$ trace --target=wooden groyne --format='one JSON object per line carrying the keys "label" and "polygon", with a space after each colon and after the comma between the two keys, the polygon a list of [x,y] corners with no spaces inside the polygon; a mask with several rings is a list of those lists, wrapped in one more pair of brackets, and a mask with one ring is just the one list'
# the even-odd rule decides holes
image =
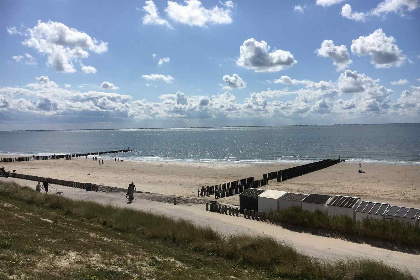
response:
{"label": "wooden groyne", "polygon": [[57,154],[59,155],[54,154],[46,156],[42,156],[36,155],[29,156],[9,157],[4,157],[0,158],[0,162],[20,162],[36,160],[46,160],[63,159],[70,160],[73,158],[86,157],[92,155],[98,155],[111,154],[122,153],[133,152],[129,148],[128,149],[116,150],[98,152],[82,153]]}
{"label": "wooden groyne", "polygon": [[87,191],[118,192],[125,191],[127,190],[123,188],[104,186],[105,185],[100,185],[89,183],[78,182],[51,178],[29,175],[21,174],[13,172],[7,172],[0,169],[0,177],[10,178],[14,178],[32,181],[39,182],[47,182],[50,184],[60,185],[75,188],[84,189]]}
{"label": "wooden groyne", "polygon": [[259,188],[264,186],[268,184],[270,180],[275,180],[276,178],[277,182],[281,182],[316,171],[323,169],[336,164],[342,161],[341,159],[327,159],[307,164],[273,172],[265,173],[262,180],[257,180],[253,177],[246,178],[226,183],[216,185],[212,186],[202,186],[201,189],[198,189],[198,197],[202,197],[214,195],[215,199],[227,197],[239,194],[250,188]]}

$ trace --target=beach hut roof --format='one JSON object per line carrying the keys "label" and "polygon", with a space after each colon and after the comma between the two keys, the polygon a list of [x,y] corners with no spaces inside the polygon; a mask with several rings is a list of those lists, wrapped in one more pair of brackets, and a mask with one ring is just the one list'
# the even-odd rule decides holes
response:
{"label": "beach hut roof", "polygon": [[310,194],[301,201],[303,202],[315,204],[324,204],[332,197],[328,195],[312,194]]}
{"label": "beach hut roof", "polygon": [[407,214],[410,208],[404,207],[400,207],[400,209],[394,216],[402,218]]}
{"label": "beach hut roof", "polygon": [[386,213],[386,215],[395,215],[399,211],[401,207],[397,206],[391,206]]}
{"label": "beach hut roof", "polygon": [[329,201],[327,205],[332,206],[350,208],[351,208],[361,199],[358,197],[354,197],[335,195],[331,201]]}
{"label": "beach hut roof", "polygon": [[259,193],[259,197],[265,198],[276,199],[277,199],[283,196],[283,195],[287,193],[283,191],[273,190],[267,190],[260,194]]}
{"label": "beach hut roof", "polygon": [[419,209],[411,208],[410,208],[407,213],[406,212],[405,218],[410,219],[414,219],[418,216],[420,211]]}
{"label": "beach hut roof", "polygon": [[387,203],[381,203],[380,207],[379,208],[376,212],[377,213],[372,213],[377,215],[381,215],[385,214],[390,205]]}
{"label": "beach hut roof", "polygon": [[309,194],[295,193],[285,193],[280,199],[284,200],[295,201],[300,201],[307,197],[308,195]]}
{"label": "beach hut roof", "polygon": [[373,203],[369,201],[362,201],[359,205],[355,210],[356,212],[360,212],[364,213],[369,210],[373,207]]}
{"label": "beach hut roof", "polygon": [[263,190],[254,188],[250,188],[245,190],[243,190],[245,191],[240,194],[240,197],[247,197],[258,198],[259,195],[265,191]]}

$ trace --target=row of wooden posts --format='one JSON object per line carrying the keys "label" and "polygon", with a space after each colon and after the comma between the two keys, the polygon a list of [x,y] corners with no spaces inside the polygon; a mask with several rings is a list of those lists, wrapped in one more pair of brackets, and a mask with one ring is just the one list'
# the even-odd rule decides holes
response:
{"label": "row of wooden posts", "polygon": [[214,195],[216,199],[232,196],[238,194],[240,194],[247,189],[252,188],[257,188],[262,187],[268,184],[269,180],[273,180],[275,179],[280,182],[293,178],[328,167],[336,164],[340,162],[340,159],[328,159],[286,169],[278,171],[270,172],[263,175],[263,180],[257,180],[253,177],[246,178],[222,184],[211,186],[202,186],[201,189],[198,189],[198,197],[203,197],[207,196]]}
{"label": "row of wooden posts", "polygon": [[11,172],[0,171],[0,177],[8,177],[21,179],[33,181],[38,182],[46,182],[50,184],[60,185],[75,188],[84,189],[87,191],[116,192],[127,191],[123,188],[112,187],[94,184],[90,183],[86,183],[71,181],[42,177],[22,174]]}
{"label": "row of wooden posts", "polygon": [[19,162],[37,160],[42,160],[63,159],[70,160],[73,158],[85,157],[91,155],[99,155],[117,153],[124,153],[133,151],[128,148],[129,149],[115,150],[98,152],[84,153],[78,153],[62,154],[56,155],[56,154],[45,156],[38,156],[40,155],[13,157],[6,157],[0,158],[0,162]]}
{"label": "row of wooden posts", "polygon": [[[223,204],[221,204],[216,201],[209,201],[211,202],[206,202],[206,211],[214,212],[227,215],[239,217],[241,215],[239,207]],[[243,213],[243,217],[249,219],[263,221],[265,221],[267,215],[263,212],[254,210],[249,210],[245,209]]]}

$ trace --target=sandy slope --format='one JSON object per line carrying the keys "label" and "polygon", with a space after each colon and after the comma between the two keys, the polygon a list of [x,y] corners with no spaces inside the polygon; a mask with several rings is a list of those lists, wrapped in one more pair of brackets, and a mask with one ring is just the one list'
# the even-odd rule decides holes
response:
{"label": "sandy slope", "polygon": [[[52,185],[51,192],[62,191],[64,196],[75,199],[93,201],[105,204],[110,204],[115,206],[132,208],[176,218],[180,218],[190,221],[199,226],[208,226],[217,231],[224,234],[237,234],[260,235],[270,236],[280,241],[291,245],[300,252],[326,261],[335,261],[341,259],[365,258],[384,262],[386,264],[408,271],[420,279],[420,256],[374,247],[370,245],[354,243],[338,239],[318,236],[305,233],[294,232],[280,227],[261,222],[249,220],[239,217],[233,217],[204,211],[204,205],[174,205],[146,200],[140,199],[136,199],[133,204],[127,205],[125,198],[123,193],[102,193],[88,192],[78,189],[69,188]],[[19,183],[24,185],[29,182],[14,179]],[[3,179],[0,180],[11,181],[12,179]],[[34,188],[33,183],[29,185]]]}

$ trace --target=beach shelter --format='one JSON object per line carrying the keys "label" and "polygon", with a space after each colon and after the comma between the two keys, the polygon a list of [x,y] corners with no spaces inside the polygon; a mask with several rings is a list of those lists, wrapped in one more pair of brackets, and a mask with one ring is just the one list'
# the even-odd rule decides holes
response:
{"label": "beach shelter", "polygon": [[[386,221],[387,220],[391,220],[395,218],[394,217],[401,209],[405,207],[395,206],[390,206],[385,213],[384,217]],[[407,207],[406,210],[404,214],[407,212],[409,212],[408,211]],[[403,211],[401,212],[404,212],[404,208]]]}
{"label": "beach shelter", "polygon": [[376,202],[362,201],[355,209],[355,217],[356,221],[360,221],[364,219],[365,218],[369,218],[373,219],[382,220],[384,219],[384,214],[390,206],[389,204]]}
{"label": "beach shelter", "polygon": [[278,210],[278,206],[279,198],[283,196],[287,192],[275,190],[267,190],[258,195],[258,211],[261,211],[267,213],[271,211],[276,211]]}
{"label": "beach shelter", "polygon": [[411,208],[401,207],[400,211],[399,212],[395,214],[393,219],[399,221],[408,223],[414,225],[412,226],[416,226],[418,216],[420,215],[420,210],[415,208]]}
{"label": "beach shelter", "polygon": [[327,207],[328,215],[331,216],[347,216],[353,219],[355,219],[355,208],[360,204],[361,200],[359,197],[351,197],[347,196],[335,195],[329,202],[328,200]]}
{"label": "beach shelter", "polygon": [[264,190],[254,188],[250,188],[248,189],[247,189],[239,195],[240,203],[240,211],[242,214],[244,209],[250,210],[254,210],[258,211],[258,197],[262,192],[263,194]]}
{"label": "beach shelter", "polygon": [[312,194],[310,194],[302,200],[302,209],[309,211],[315,212],[317,210],[324,211],[322,212],[327,212],[327,206],[326,204],[332,197],[328,195]]}
{"label": "beach shelter", "polygon": [[283,195],[284,196],[279,197],[278,202],[278,210],[281,210],[289,208],[293,206],[298,206],[296,207],[302,208],[302,200],[308,196],[308,194],[296,193],[291,193],[289,192]]}

